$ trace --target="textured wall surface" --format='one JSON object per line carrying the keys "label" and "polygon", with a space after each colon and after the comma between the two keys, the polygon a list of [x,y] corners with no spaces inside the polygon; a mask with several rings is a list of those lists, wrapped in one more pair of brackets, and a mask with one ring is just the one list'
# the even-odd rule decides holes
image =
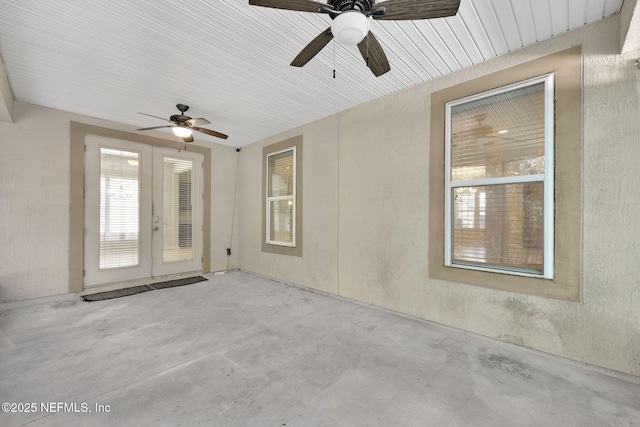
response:
{"label": "textured wall surface", "polygon": [[[15,123],[0,123],[0,301],[18,300],[65,293],[69,291],[69,173],[69,132],[71,120],[114,129],[132,131],[131,127],[52,109],[15,102]],[[233,199],[236,154],[235,149],[215,144],[208,144],[212,149],[212,170],[211,271],[227,269],[226,248],[229,244]],[[235,245],[228,268],[237,267]],[[148,134],[162,137],[167,135],[157,132]]]}
{"label": "textured wall surface", "polygon": [[[211,211],[211,271],[221,271],[237,267],[238,252],[237,248],[238,236],[238,221],[233,219],[237,217],[237,206],[234,206],[236,191],[236,180],[239,164],[239,153],[233,148],[217,144],[209,144],[212,150],[212,191],[211,198],[212,202]],[[232,255],[228,258],[226,254],[226,248],[232,248]]]}
{"label": "textured wall surface", "polygon": [[[241,269],[336,294],[338,293],[337,266],[338,176],[338,144],[339,121],[336,115],[309,125],[243,148],[240,157],[239,249]],[[303,226],[303,257],[280,255],[261,251],[262,219],[262,148],[299,135],[303,135],[303,185],[304,193]]]}
{"label": "textured wall surface", "polygon": [[45,108],[35,108],[19,103],[14,103],[14,123],[0,123],[0,302],[68,292],[69,190],[69,115]]}
{"label": "textured wall surface", "polygon": [[[635,375],[640,375],[640,229],[638,218],[640,194],[640,119],[640,72],[634,62],[638,52],[619,55],[619,19],[615,17],[399,93],[393,94],[295,131],[305,136],[305,210],[316,218],[305,218],[304,231],[338,243],[337,257],[328,244],[321,255],[306,250],[314,239],[305,237],[304,260],[290,260],[285,257],[259,253],[255,237],[260,233],[260,148],[266,143],[287,138],[289,133],[246,148],[242,163],[240,267],[257,273],[322,290],[510,342]],[[576,45],[583,45],[583,246],[584,265],[581,304],[428,279],[428,189],[430,93]],[[316,275],[325,268],[337,269],[337,286],[326,286]],[[313,153],[323,150],[339,162],[338,168]],[[324,122],[339,123],[339,133],[329,133]],[[327,215],[338,216],[338,225],[330,221],[318,222]],[[337,191],[339,204],[328,209]]]}

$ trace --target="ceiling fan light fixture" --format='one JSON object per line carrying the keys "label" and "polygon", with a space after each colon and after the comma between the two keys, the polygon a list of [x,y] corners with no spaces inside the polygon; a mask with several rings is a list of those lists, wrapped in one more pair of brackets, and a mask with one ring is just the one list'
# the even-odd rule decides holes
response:
{"label": "ceiling fan light fixture", "polygon": [[191,136],[192,134],[192,130],[188,128],[180,126],[174,126],[176,127],[172,127],[172,132],[177,136],[182,138],[186,138]]}
{"label": "ceiling fan light fixture", "polygon": [[350,11],[346,11],[335,17],[331,25],[331,32],[337,41],[339,43],[345,45],[357,45],[366,37],[369,31],[369,20],[361,11],[351,10]]}

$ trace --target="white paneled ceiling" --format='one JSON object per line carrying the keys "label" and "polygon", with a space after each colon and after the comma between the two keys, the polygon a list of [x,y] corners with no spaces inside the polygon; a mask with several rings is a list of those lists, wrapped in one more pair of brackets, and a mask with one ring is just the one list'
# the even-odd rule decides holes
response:
{"label": "white paneled ceiling", "polygon": [[137,127],[145,127],[164,124],[155,118],[136,114],[142,112],[163,117],[178,113],[175,103],[190,105],[189,116],[208,118],[212,123],[206,127],[231,135],[227,141],[199,134],[194,135],[198,141],[210,141],[239,147],[344,110],[374,99],[470,66],[600,20],[619,11],[623,0],[461,0],[458,16],[420,21],[373,21],[370,27],[387,54],[392,71],[377,78],[367,68],[356,47],[344,47],[331,42],[302,69],[289,66],[293,58],[317,35],[329,27],[331,21],[328,15],[280,10],[251,6],[243,0],[0,0],[0,52],[16,100],[114,121]]}

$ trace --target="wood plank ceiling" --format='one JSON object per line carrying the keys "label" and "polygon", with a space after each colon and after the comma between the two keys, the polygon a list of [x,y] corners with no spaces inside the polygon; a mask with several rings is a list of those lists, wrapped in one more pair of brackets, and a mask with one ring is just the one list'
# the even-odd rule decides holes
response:
{"label": "wood plank ceiling", "polygon": [[[428,81],[597,21],[619,12],[623,0],[462,0],[458,16],[424,21],[374,21],[370,26],[387,54],[392,70],[377,79],[366,67],[356,47],[345,47],[331,43],[303,68],[290,67],[289,63],[309,41],[331,24],[328,15],[279,10],[250,6],[247,0],[0,0],[0,52],[16,100],[114,121],[137,127],[160,125],[161,121],[136,113],[143,112],[163,117],[178,113],[174,104],[183,103],[191,106],[189,116],[207,118],[213,123],[207,127],[231,135],[226,141],[198,134],[194,136],[201,142],[216,142],[239,147],[350,108],[373,99]],[[334,66],[338,75],[331,78]]]}

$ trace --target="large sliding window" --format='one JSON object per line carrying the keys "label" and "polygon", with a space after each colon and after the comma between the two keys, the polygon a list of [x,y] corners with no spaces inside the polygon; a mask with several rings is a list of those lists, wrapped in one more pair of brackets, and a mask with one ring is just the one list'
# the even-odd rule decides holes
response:
{"label": "large sliding window", "polygon": [[449,266],[547,278],[553,278],[554,224],[554,162],[553,158],[554,146],[553,74],[446,103],[445,229],[445,265]]}

